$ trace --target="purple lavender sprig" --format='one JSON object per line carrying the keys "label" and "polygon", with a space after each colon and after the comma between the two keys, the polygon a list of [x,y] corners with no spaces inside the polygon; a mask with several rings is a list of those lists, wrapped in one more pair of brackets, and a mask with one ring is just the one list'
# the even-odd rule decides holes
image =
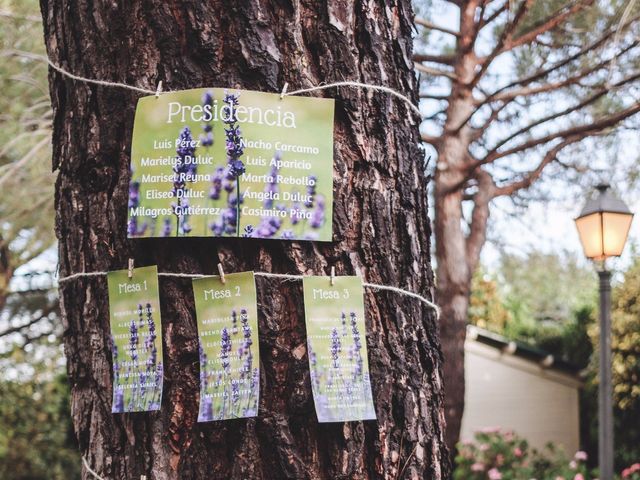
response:
{"label": "purple lavender sprig", "polygon": [[236,236],[240,235],[239,231],[240,207],[241,200],[240,195],[240,185],[239,178],[245,171],[245,165],[240,159],[244,152],[243,141],[240,128],[237,123],[237,115],[236,108],[239,103],[239,93],[234,94],[226,93],[223,100],[226,105],[223,109],[223,121],[228,125],[225,129],[227,161],[227,180],[235,180],[236,192],[236,198],[235,207],[236,211],[235,218],[235,230]]}
{"label": "purple lavender sprig", "polygon": [[112,410],[113,413],[120,413],[124,412],[124,392],[122,388],[117,388],[114,392],[114,396]]}
{"label": "purple lavender sprig", "polygon": [[230,367],[229,353],[231,352],[231,338],[226,327],[221,330],[221,341],[220,343],[221,347],[221,351],[220,356],[222,364],[223,369],[228,375]]}
{"label": "purple lavender sprig", "polygon": [[[210,120],[203,124],[203,132],[200,136],[201,144],[205,147],[209,147],[213,145],[214,141],[213,132],[213,128]],[[202,104],[205,110],[208,108],[211,109],[213,105],[213,97],[212,92],[208,91],[203,94],[202,100]]]}
{"label": "purple lavender sprig", "polygon": [[[140,182],[132,180],[129,185],[129,193],[128,206],[129,210],[137,208],[140,204]],[[130,215],[128,226],[128,237],[143,236],[148,226],[146,219],[140,227],[138,224],[138,218]]]}
{"label": "purple lavender sprig", "polygon": [[333,327],[331,335],[331,355],[333,368],[337,369],[340,367],[339,356],[342,349],[341,347],[341,343],[338,332],[337,328]]}
{"label": "purple lavender sprig", "polygon": [[131,320],[129,331],[130,337],[130,346],[129,344],[130,353],[133,363],[137,362],[138,358],[138,329],[135,320]]}
{"label": "purple lavender sprig", "polygon": [[310,220],[310,226],[315,229],[319,229],[324,224],[325,214],[325,201],[323,196],[317,196],[315,208],[312,214],[312,218]]}
{"label": "purple lavender sprig", "polygon": [[223,100],[226,105],[222,110],[222,116],[224,123],[229,126],[225,128],[226,144],[226,148],[228,167],[228,176],[235,178],[245,172],[245,168],[244,163],[239,159],[243,155],[244,149],[242,142],[241,130],[237,124],[237,115],[236,108],[239,103],[239,93],[234,94],[226,93]]}
{"label": "purple lavender sprig", "polygon": [[176,200],[172,205],[174,214],[177,218],[177,235],[189,233],[191,229],[187,222],[188,201],[185,195],[187,191],[186,182],[195,180],[197,166],[193,160],[195,149],[192,134],[188,126],[184,126],[177,140],[178,146],[176,150],[177,155],[176,162],[173,168],[174,175],[172,193]]}
{"label": "purple lavender sprig", "polygon": [[363,371],[363,360],[361,351],[362,349],[362,344],[359,330],[357,324],[357,318],[355,312],[351,311],[350,314],[350,321],[352,329],[353,351],[353,355],[355,359],[356,365],[354,373],[354,381],[357,379],[362,377]]}
{"label": "purple lavender sprig", "polygon": [[219,200],[221,195],[223,181],[224,175],[224,169],[221,167],[217,167],[216,171],[212,178],[211,185],[209,193],[209,199],[214,200]]}
{"label": "purple lavender sprig", "polygon": [[162,237],[169,237],[171,234],[171,221],[169,217],[165,217],[163,223]]}
{"label": "purple lavender sprig", "polygon": [[313,175],[308,176],[309,183],[306,188],[306,192],[308,197],[305,203],[305,207],[312,208],[314,204],[314,198],[316,194],[317,176]]}

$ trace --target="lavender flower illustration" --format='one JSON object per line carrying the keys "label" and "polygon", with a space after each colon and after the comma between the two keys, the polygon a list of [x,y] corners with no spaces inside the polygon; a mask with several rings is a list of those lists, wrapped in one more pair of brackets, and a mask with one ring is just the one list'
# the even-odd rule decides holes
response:
{"label": "lavender flower illustration", "polygon": [[339,355],[341,352],[341,344],[337,329],[338,328],[333,328],[331,336],[331,356],[333,364],[334,369],[340,368]]}
{"label": "lavender flower illustration", "polygon": [[218,347],[212,351],[217,360],[213,362],[208,360],[206,348],[201,339],[201,347],[199,352],[200,364],[201,398],[198,421],[208,421],[239,417],[254,416],[257,411],[257,400],[259,393],[259,369],[253,366],[254,356],[252,349],[253,342],[253,333],[247,308],[232,309],[228,318],[220,331]]}
{"label": "lavender flower illustration", "polygon": [[[345,421],[345,419],[364,419],[375,418],[368,372],[366,367],[363,341],[361,335],[361,325],[355,310],[348,313],[342,311],[334,320],[333,326],[328,328],[327,333],[308,337],[310,376],[319,421]],[[320,342],[321,350],[315,348],[316,342]]]}
{"label": "lavender flower illustration", "polygon": [[[128,206],[129,210],[137,208],[140,204],[140,182],[132,180],[129,185],[129,193]],[[132,237],[145,235],[144,234],[147,229],[148,225],[146,219],[140,227],[138,224],[138,217],[130,215],[130,218],[128,224],[128,236]]]}
{"label": "lavender flower illustration", "polygon": [[187,191],[187,181],[193,181],[195,177],[197,166],[192,160],[195,152],[195,148],[191,131],[187,125],[182,130],[177,140],[178,146],[176,150],[177,155],[176,162],[173,168],[174,175],[172,193],[176,200],[172,205],[173,211],[177,221],[176,232],[177,237],[180,233],[187,234],[192,230],[187,222],[188,200],[185,195]]}
{"label": "lavender flower illustration", "polygon": [[130,327],[130,355],[133,362],[136,363],[138,359],[138,328],[136,324],[135,320],[131,320]]}
{"label": "lavender flower illustration", "polygon": [[[213,129],[211,121],[203,123],[203,131],[204,133],[200,135],[201,144],[205,147],[209,147],[213,145],[214,141],[213,134]],[[212,108],[213,104],[213,97],[211,92],[208,91],[203,94],[202,100],[202,104],[205,109],[207,107]]]}
{"label": "lavender flower illustration", "polygon": [[162,235],[163,237],[167,237],[170,236],[171,232],[171,222],[170,218],[166,217],[163,222],[163,226]]}
{"label": "lavender flower illustration", "polygon": [[219,170],[214,176],[210,192],[210,198],[217,200],[220,196],[221,188],[227,192],[227,206],[218,220],[211,223],[210,228],[216,236],[236,234],[234,235],[239,236],[240,205],[242,201],[240,194],[240,177],[245,171],[245,166],[241,159],[244,152],[242,135],[238,123],[236,108],[239,104],[239,94],[225,93],[223,101],[225,105],[220,112],[225,126],[225,147],[227,162],[221,178]]}
{"label": "lavender flower illustration", "polygon": [[127,341],[125,350],[128,355],[122,361],[119,357],[119,350],[115,338],[112,337],[112,347],[114,378],[114,393],[112,409],[113,413],[136,411],[154,410],[159,409],[162,390],[162,362],[158,362],[157,336],[156,327],[153,317],[153,310],[150,302],[144,305],[140,304],[133,310],[135,317],[130,320],[127,330]]}

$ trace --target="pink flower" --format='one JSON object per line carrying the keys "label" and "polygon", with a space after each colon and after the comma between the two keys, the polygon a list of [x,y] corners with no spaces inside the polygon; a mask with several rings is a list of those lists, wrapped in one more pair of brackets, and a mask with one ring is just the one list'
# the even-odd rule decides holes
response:
{"label": "pink flower", "polygon": [[585,480],[583,475],[580,473],[578,473],[575,475],[573,480]]}
{"label": "pink flower", "polygon": [[571,460],[569,464],[569,467],[573,470],[575,470],[577,468],[577,464],[575,460]]}
{"label": "pink flower", "polygon": [[622,478],[626,478],[638,471],[640,471],[640,463],[636,463],[622,471]]}
{"label": "pink flower", "polygon": [[498,454],[496,457],[496,463],[499,467],[500,466],[504,463],[504,456],[502,454]]}
{"label": "pink flower", "polygon": [[586,461],[588,457],[586,452],[582,451],[577,451],[574,456],[575,460],[580,461]]}
{"label": "pink flower", "polygon": [[493,468],[488,471],[488,476],[490,480],[500,480],[502,479],[502,475],[497,468]]}
{"label": "pink flower", "polygon": [[517,457],[522,457],[523,453],[521,449],[518,447],[516,447],[513,451],[514,455]]}
{"label": "pink flower", "polygon": [[479,472],[484,471],[485,467],[486,466],[482,463],[478,462],[475,463],[471,465],[471,470],[474,472]]}
{"label": "pink flower", "polygon": [[489,445],[487,444],[480,444],[479,446],[479,450],[483,452],[489,450]]}
{"label": "pink flower", "polygon": [[557,480],[565,480],[564,477],[560,476],[558,476],[554,479]]}

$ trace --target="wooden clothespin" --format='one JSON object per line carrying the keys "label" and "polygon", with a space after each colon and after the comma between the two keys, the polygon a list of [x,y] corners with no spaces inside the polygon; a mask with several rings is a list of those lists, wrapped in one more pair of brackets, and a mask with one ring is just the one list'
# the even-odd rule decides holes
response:
{"label": "wooden clothespin", "polygon": [[159,97],[162,92],[162,88],[163,82],[161,81],[159,81],[155,95],[156,98],[160,98]]}
{"label": "wooden clothespin", "polygon": [[283,88],[280,95],[280,99],[281,101],[284,97],[287,91],[288,87],[288,82],[285,82],[283,86]]}
{"label": "wooden clothespin", "polygon": [[335,276],[335,267],[333,266],[331,267],[330,280],[330,285],[333,286],[334,286]]}
{"label": "wooden clothespin", "polygon": [[221,282],[224,284],[226,283],[225,274],[221,263],[218,263],[218,269],[220,277]]}
{"label": "wooden clothespin", "polygon": [[131,279],[132,279],[133,275],[134,265],[134,260],[133,258],[129,258],[128,261],[128,278]]}

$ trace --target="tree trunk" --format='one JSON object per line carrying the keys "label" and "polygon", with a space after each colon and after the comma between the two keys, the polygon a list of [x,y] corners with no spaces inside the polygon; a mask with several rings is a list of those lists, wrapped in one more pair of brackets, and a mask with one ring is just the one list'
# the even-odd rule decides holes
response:
{"label": "tree trunk", "polygon": [[[196,322],[190,280],[160,279],[165,375],[161,412],[111,415],[111,362],[106,279],[94,276],[63,284],[60,290],[65,349],[72,392],[72,416],[81,451],[96,471],[108,479],[137,479],[143,473],[150,479],[345,479],[448,478],[450,470],[444,439],[442,361],[434,312],[409,297],[366,291],[368,342],[377,421],[318,425],[314,412],[307,358],[301,284],[258,279],[259,326],[262,370],[259,418],[196,424],[199,384]],[[127,240],[126,231],[130,144],[137,93],[78,82],[51,71],[50,78],[54,114],[53,164],[59,171],[56,188],[57,232],[61,275],[124,268],[130,255],[138,266],[156,264],[161,272],[213,273],[220,255],[227,271],[255,270],[288,273],[322,274],[334,265],[339,274],[360,273],[368,281],[389,284],[430,295],[433,289],[425,183],[417,123],[407,105],[388,95],[346,87],[325,92],[336,97],[333,242],[327,243],[192,238]],[[256,1],[108,2],[41,0],[48,53],[54,62],[79,75],[155,88],[160,79],[168,89],[216,86],[279,92],[286,80],[294,88],[347,79],[390,86],[417,98],[411,59],[412,12],[409,0],[374,2],[267,0]]]}

